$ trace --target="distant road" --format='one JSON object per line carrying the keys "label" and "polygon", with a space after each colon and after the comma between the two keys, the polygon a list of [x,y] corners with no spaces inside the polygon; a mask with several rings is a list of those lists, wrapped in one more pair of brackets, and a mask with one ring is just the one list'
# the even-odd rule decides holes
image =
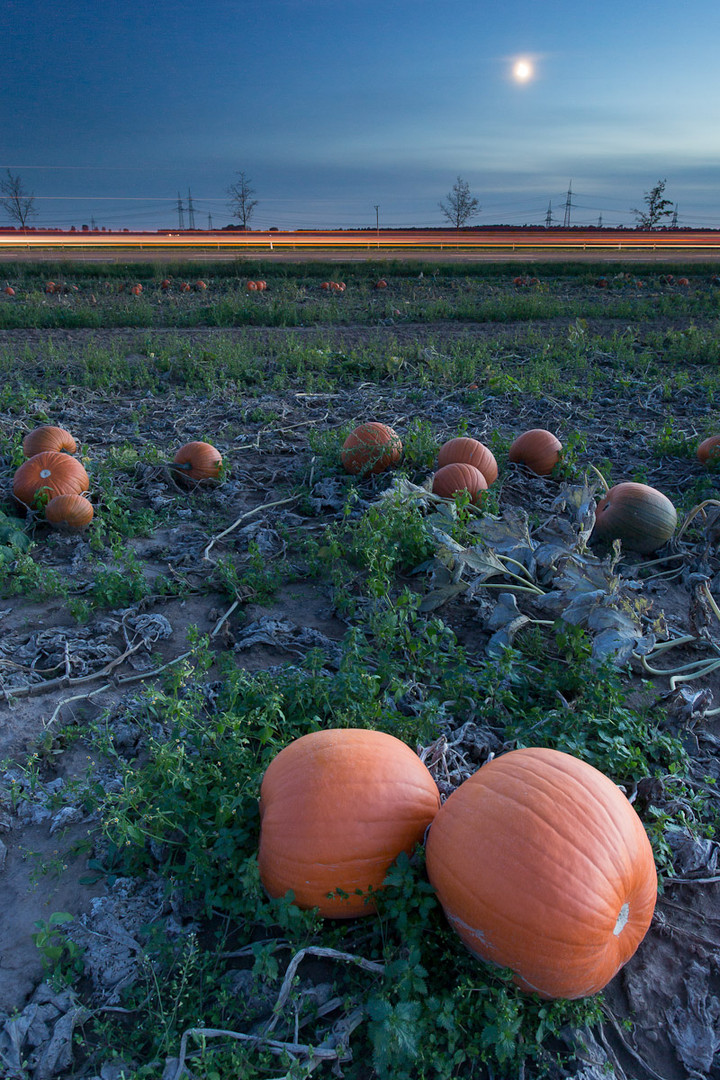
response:
{"label": "distant road", "polygon": [[123,258],[173,255],[178,258],[297,257],[369,259],[408,258],[486,259],[515,257],[580,257],[584,254],[607,259],[631,255],[657,259],[687,257],[712,259],[720,256],[720,230],[668,230],[527,228],[515,229],[413,230],[306,231],[284,232],[231,231],[91,232],[63,232],[52,230],[0,230],[0,259],[29,259],[33,261],[64,256],[97,260],[122,254]]}

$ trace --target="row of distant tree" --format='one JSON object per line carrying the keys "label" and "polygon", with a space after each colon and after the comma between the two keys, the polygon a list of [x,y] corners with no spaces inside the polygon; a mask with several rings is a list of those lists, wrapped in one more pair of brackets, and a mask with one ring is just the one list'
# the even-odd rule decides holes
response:
{"label": "row of distant tree", "polygon": [[[7,169],[4,177],[0,178],[0,204],[10,219],[24,229],[30,218],[36,215],[35,196],[26,190],[21,177]],[[444,201],[438,203],[444,216],[453,227],[460,229],[480,213],[479,199],[472,194],[468,182],[459,176]],[[665,198],[666,179],[660,179],[644,196],[645,208],[632,210],[640,228],[651,229],[661,227],[673,213],[671,201]],[[244,171],[240,171],[236,182],[227,189],[229,200],[228,206],[233,217],[237,218],[241,228],[248,228],[258,201],[250,180]]]}

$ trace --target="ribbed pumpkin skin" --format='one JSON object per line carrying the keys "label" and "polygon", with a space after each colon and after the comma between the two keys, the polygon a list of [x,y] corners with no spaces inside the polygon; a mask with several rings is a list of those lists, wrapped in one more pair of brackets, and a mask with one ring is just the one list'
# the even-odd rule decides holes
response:
{"label": "ribbed pumpkin skin", "polygon": [[73,532],[80,532],[89,525],[94,515],[92,504],[81,495],[68,494],[57,496],[50,500],[45,508],[45,517],[50,524],[62,531]]}
{"label": "ribbed pumpkin skin", "polygon": [[677,513],[671,501],[662,493],[648,485],[632,482],[623,482],[614,486],[598,503],[592,539],[608,541],[620,539],[626,548],[641,554],[652,553],[662,546],[673,536],[677,523]]}
{"label": "ribbed pumpkin skin", "polygon": [[29,507],[33,505],[36,495],[46,493],[49,499],[65,494],[78,494],[89,489],[89,478],[82,464],[75,458],[57,451],[47,451],[35,455],[18,468],[13,479],[13,494],[18,501]]}
{"label": "ribbed pumpkin skin", "polygon": [[440,467],[433,476],[432,492],[444,498],[449,498],[459,491],[466,490],[470,492],[473,502],[479,502],[483,492],[487,490],[487,482],[481,471],[473,465],[457,462]]}
{"label": "ribbed pumpkin skin", "polygon": [[199,482],[218,478],[222,462],[222,456],[218,450],[210,444],[200,441],[193,441],[182,446],[174,456],[174,464],[182,466],[190,465],[190,469],[179,470],[180,477],[190,481]]}
{"label": "ribbed pumpkin skin", "polygon": [[[427,768],[406,744],[386,733],[368,729],[327,729],[305,735],[282,750],[271,762],[262,780],[260,806],[261,825],[259,863],[261,881],[271,897],[282,897],[291,888],[300,909],[317,907],[323,917],[348,918],[371,914],[376,908],[355,891],[379,890],[389,867],[402,851],[409,852],[421,839],[440,806],[439,792]],[[338,889],[350,895],[347,899],[327,896]]]}
{"label": "ribbed pumpkin skin", "polygon": [[519,436],[512,444],[509,451],[509,460],[514,463],[523,464],[529,469],[540,476],[548,476],[559,461],[562,445],[555,435],[544,429],[530,429]]}
{"label": "ribbed pumpkin skin", "polygon": [[490,450],[478,440],[468,437],[459,437],[448,441],[442,445],[438,453],[438,463],[439,467],[454,463],[467,463],[478,469],[484,475],[488,488],[498,477],[498,468],[496,459]]}
{"label": "ribbed pumpkin skin", "polygon": [[45,451],[64,451],[73,455],[77,449],[77,444],[70,432],[60,427],[48,425],[44,425],[33,430],[24,438],[22,446],[24,456],[28,458]]}
{"label": "ribbed pumpkin skin", "polygon": [[697,457],[701,463],[706,464],[710,460],[720,460],[720,435],[716,435],[702,441],[697,448]]}
{"label": "ribbed pumpkin skin", "polygon": [[346,472],[353,474],[377,474],[399,462],[402,455],[402,442],[393,429],[385,424],[377,422],[368,422],[359,426],[346,438],[341,451],[341,460]]}
{"label": "ribbed pumpkin skin", "polygon": [[546,998],[578,998],[599,992],[634,953],[650,925],[657,894],[657,878],[651,846],[635,810],[613,782],[591,766],[570,755],[541,747],[512,751],[484,765],[452,794],[434,819],[426,845],[426,869],[448,919],[468,948],[481,958],[513,969],[518,986]]}

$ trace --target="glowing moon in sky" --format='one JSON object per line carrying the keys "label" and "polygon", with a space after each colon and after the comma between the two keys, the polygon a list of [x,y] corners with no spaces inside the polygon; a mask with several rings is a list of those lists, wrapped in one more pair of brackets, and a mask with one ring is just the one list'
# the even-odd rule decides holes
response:
{"label": "glowing moon in sky", "polygon": [[533,73],[532,65],[526,60],[517,60],[513,67],[513,75],[516,81],[521,82],[525,82],[529,80]]}

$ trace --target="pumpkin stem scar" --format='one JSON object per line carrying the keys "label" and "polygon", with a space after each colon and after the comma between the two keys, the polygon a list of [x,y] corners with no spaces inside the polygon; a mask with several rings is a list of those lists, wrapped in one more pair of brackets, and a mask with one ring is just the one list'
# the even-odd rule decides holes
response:
{"label": "pumpkin stem scar", "polygon": [[613,932],[614,936],[619,936],[626,925],[629,917],[629,906],[627,902],[621,906]]}

